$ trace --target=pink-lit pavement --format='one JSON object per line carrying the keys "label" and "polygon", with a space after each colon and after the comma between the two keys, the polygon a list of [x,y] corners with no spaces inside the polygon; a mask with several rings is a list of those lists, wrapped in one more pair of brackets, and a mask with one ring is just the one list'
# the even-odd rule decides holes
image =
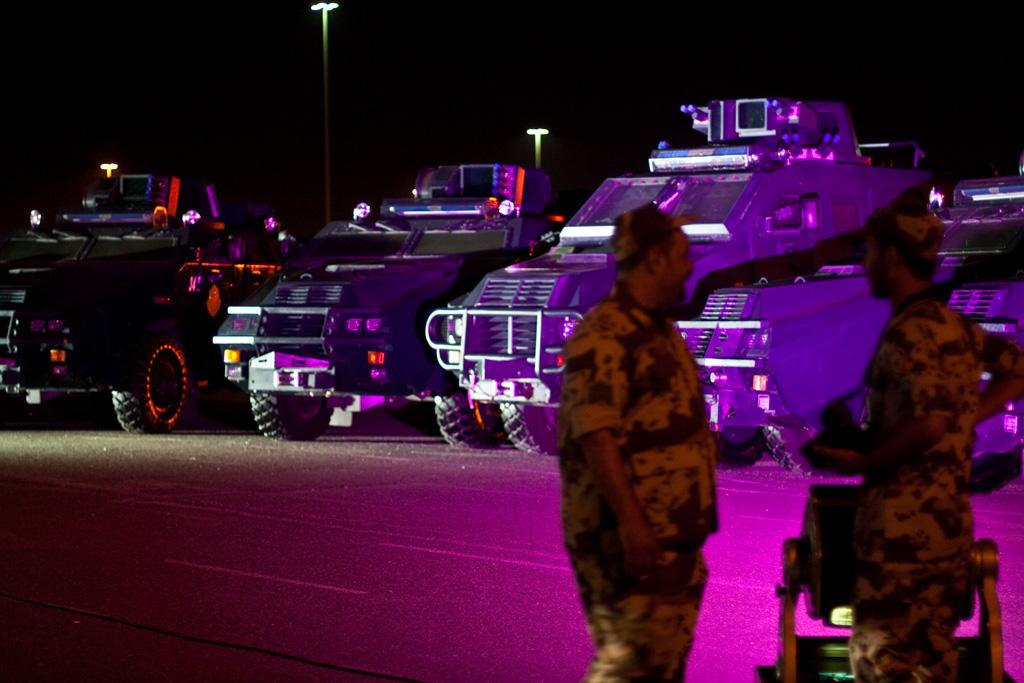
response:
{"label": "pink-lit pavement", "polygon": [[[205,432],[143,437],[104,431],[12,431],[0,437],[0,681],[347,681],[402,680],[468,682],[578,681],[591,650],[561,544],[558,516],[558,475],[555,461],[510,451],[478,452],[447,448],[438,439],[399,429],[391,435],[334,433],[316,443],[281,443],[248,434]],[[799,532],[808,481],[766,462],[748,469],[719,471],[721,531],[706,547],[712,575],[689,668],[688,681],[749,682],[754,665],[773,662],[777,645],[777,600],[782,540]],[[1002,491],[975,499],[978,534],[999,542],[1007,671],[1024,678],[1024,550],[1024,486],[1017,481]],[[802,615],[798,630],[812,634],[822,630]]]}

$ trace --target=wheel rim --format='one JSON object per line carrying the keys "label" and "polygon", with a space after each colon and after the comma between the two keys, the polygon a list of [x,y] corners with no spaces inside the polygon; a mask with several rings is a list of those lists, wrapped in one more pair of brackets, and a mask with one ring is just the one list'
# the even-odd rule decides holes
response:
{"label": "wheel rim", "polygon": [[182,360],[172,347],[160,347],[153,357],[149,369],[148,400],[152,413],[161,419],[166,419],[175,415],[179,412],[185,397],[185,380],[184,366]]}
{"label": "wheel rim", "polygon": [[815,470],[806,460],[800,451],[801,447],[816,435],[815,430],[801,421],[796,420],[783,421],[764,427],[764,435],[771,455],[779,464],[792,471],[805,474],[809,474]]}

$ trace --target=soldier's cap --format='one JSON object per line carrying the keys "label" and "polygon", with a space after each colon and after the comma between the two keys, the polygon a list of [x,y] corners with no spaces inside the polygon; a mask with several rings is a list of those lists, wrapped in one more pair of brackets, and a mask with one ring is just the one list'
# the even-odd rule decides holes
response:
{"label": "soldier's cap", "polygon": [[696,216],[688,215],[673,217],[664,213],[652,202],[620,215],[615,222],[615,228],[611,242],[616,260],[619,263],[640,259],[649,251],[660,244],[663,240],[683,226],[698,221]]}
{"label": "soldier's cap", "polygon": [[945,227],[939,218],[925,208],[911,205],[894,204],[874,212],[867,222],[864,229],[865,233],[883,245],[891,245],[905,255],[931,262],[937,261]]}

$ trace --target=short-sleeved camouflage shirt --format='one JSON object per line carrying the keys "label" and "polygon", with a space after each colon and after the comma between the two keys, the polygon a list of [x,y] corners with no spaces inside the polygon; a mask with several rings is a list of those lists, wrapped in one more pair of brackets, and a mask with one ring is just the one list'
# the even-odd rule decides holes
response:
{"label": "short-sleeved camouflage shirt", "polygon": [[868,372],[868,428],[875,440],[883,440],[909,421],[932,413],[948,416],[950,427],[942,439],[919,457],[865,476],[855,527],[856,550],[860,559],[872,562],[932,562],[955,557],[969,549],[974,531],[968,495],[971,455],[982,370],[998,375],[1024,375],[1024,356],[1016,345],[1002,338],[984,333],[976,324],[950,309],[938,298],[920,298],[890,318]]}
{"label": "short-sleeved camouflage shirt", "polygon": [[615,516],[599,492],[597,482],[579,443],[580,437],[606,428],[614,434],[636,496],[656,534],[666,547],[698,547],[717,527],[714,473],[716,447],[708,427],[695,364],[679,334],[670,321],[639,306],[621,286],[585,316],[565,348],[566,363],[559,417],[559,445],[562,482],[562,514],[567,548],[576,554],[608,554],[620,549]]}

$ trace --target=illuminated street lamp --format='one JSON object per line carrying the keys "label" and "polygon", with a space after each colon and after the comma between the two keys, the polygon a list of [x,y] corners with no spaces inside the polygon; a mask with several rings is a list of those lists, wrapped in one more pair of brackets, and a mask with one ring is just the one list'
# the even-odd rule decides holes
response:
{"label": "illuminated street lamp", "polygon": [[527,130],[527,134],[534,136],[535,158],[535,167],[540,168],[541,164],[541,136],[549,134],[548,129],[542,128],[531,128]]}
{"label": "illuminated street lamp", "polygon": [[106,172],[106,177],[109,178],[112,176],[112,172],[118,169],[119,167],[117,163],[104,163],[100,164],[100,169]]}
{"label": "illuminated street lamp", "polygon": [[329,222],[331,217],[330,143],[329,128],[329,114],[328,43],[328,13],[340,6],[335,2],[319,2],[310,6],[312,11],[321,11],[322,19],[323,73],[324,109],[324,181],[325,203],[325,222]]}

